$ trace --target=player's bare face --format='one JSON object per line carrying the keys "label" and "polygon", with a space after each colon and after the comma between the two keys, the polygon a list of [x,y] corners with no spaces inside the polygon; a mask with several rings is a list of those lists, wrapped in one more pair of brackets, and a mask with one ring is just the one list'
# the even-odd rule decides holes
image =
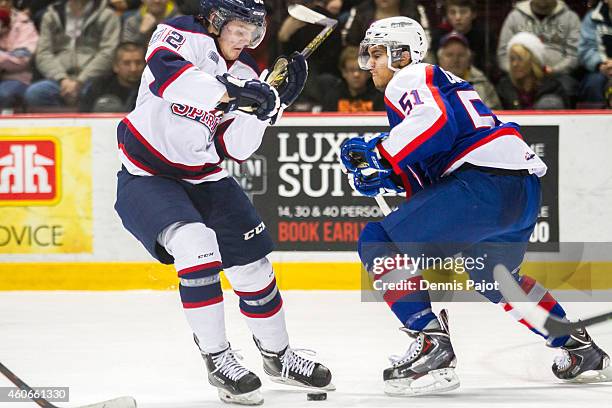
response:
{"label": "player's bare face", "polygon": [[388,66],[388,58],[385,46],[373,46],[368,49],[369,56],[368,65],[375,87],[380,91],[384,91],[387,85],[393,77],[394,73]]}
{"label": "player's bare face", "polygon": [[223,28],[219,37],[219,42],[220,50],[226,60],[236,60],[244,48],[246,48],[251,42],[256,30],[256,26],[242,21],[234,20],[227,23]]}

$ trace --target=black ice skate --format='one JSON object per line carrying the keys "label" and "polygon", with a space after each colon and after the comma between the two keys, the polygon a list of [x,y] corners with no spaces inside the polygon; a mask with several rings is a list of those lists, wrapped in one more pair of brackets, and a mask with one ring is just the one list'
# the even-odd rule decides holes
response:
{"label": "black ice skate", "polygon": [[308,350],[293,350],[289,346],[280,352],[273,352],[263,349],[257,338],[253,338],[263,358],[263,365],[265,373],[269,376],[271,381],[282,384],[331,391],[335,390],[335,386],[331,382],[332,375],[330,371],[327,367],[304,356],[296,353],[297,351],[315,354]]}
{"label": "black ice skate", "polygon": [[229,347],[219,353],[201,353],[207,367],[209,383],[218,389],[218,394],[220,399],[225,402],[247,405],[259,405],[263,403],[263,397],[260,390],[261,382],[258,376],[241,365],[236,358],[243,358]]}
{"label": "black ice skate", "polygon": [[391,356],[392,367],[385,369],[383,375],[385,386],[385,393],[391,396],[412,396],[450,391],[459,387],[460,383],[455,373],[456,359],[450,339],[448,327],[448,319],[446,310],[441,310],[438,320],[440,328],[426,329],[420,332],[414,332],[404,328],[400,329],[415,339],[404,356]]}
{"label": "black ice skate", "polygon": [[570,382],[585,383],[601,382],[612,381],[612,369],[609,356],[594,343],[588,333],[583,329],[579,329],[571,334],[571,344],[561,347],[563,354],[555,358],[552,368],[553,373],[560,379]]}

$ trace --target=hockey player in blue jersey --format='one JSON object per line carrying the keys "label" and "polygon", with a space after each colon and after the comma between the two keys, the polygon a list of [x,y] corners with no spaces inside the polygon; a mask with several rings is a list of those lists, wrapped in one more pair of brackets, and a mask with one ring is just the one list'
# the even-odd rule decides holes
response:
{"label": "hockey player in blue jersey", "polygon": [[287,78],[277,90],[269,86],[253,61],[243,49],[257,47],[265,34],[265,8],[262,0],[201,0],[201,15],[176,17],[159,25],[152,36],[146,56],[147,65],[143,74],[135,109],[122,120],[117,129],[118,147],[122,168],[118,175],[116,209],[124,225],[156,259],[165,264],[173,263],[180,279],[179,290],[184,311],[208,370],[209,383],[218,388],[222,401],[244,404],[259,404],[263,402],[260,378],[240,363],[226,336],[222,293],[219,273],[222,269],[240,300],[239,305],[263,358],[264,371],[273,381],[312,388],[332,390],[331,374],[328,368],[289,346],[282,300],[268,256],[272,249],[272,239],[251,203],[238,184],[220,165],[223,160],[244,161],[259,148],[266,128],[299,96],[307,77],[307,63],[301,55],[296,54],[289,59]]}
{"label": "hockey player in blue jersey", "polygon": [[[433,313],[428,291],[421,289],[422,271],[412,265],[391,262],[384,265],[380,260],[397,259],[397,255],[446,257],[458,254],[488,256],[483,268],[468,269],[472,280],[493,283],[492,270],[497,263],[506,266],[531,300],[559,318],[565,318],[565,311],[548,292],[529,276],[519,276],[519,268],[536,221],[540,202],[540,178],[546,173],[546,166],[522,139],[518,124],[501,122],[482,101],[469,83],[435,65],[422,63],[428,48],[425,32],[418,23],[406,17],[394,17],[377,21],[370,26],[360,46],[359,66],[370,72],[377,88],[384,93],[391,131],[370,137],[355,137],[346,140],[341,147],[340,157],[354,189],[366,196],[375,196],[387,192],[405,193],[408,199],[382,221],[368,223],[360,235],[358,250],[363,264],[373,277],[375,286],[404,326],[400,329],[415,338],[405,355],[391,357],[392,366],[384,371],[385,391],[391,395],[414,395],[448,391],[459,387],[459,380],[454,371],[456,360],[450,338],[446,310],[437,316]],[[592,340],[585,331],[576,331],[570,336],[547,338],[547,345],[562,349],[562,354],[553,362],[552,370],[559,379],[579,382],[612,381],[609,358]],[[498,289],[480,291],[488,300],[500,304],[518,320],[539,334],[512,306],[504,301]]]}

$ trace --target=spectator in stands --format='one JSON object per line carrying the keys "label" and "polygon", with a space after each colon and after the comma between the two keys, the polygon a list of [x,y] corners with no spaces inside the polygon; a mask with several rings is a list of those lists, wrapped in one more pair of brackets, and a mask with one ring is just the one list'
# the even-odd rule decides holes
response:
{"label": "spectator in stands", "polygon": [[[181,14],[186,15],[196,15],[200,13],[200,0],[174,0],[179,9]],[[265,0],[266,6],[267,6],[270,0]]]}
{"label": "spectator in stands", "polygon": [[139,12],[131,16],[126,19],[121,38],[121,42],[134,42],[146,46],[158,24],[167,19],[180,15],[179,9],[172,0],[143,0]]}
{"label": "spectator in stands", "polygon": [[42,17],[48,6],[58,0],[20,0],[15,2],[17,8],[26,13],[31,19],[34,23],[37,29],[39,29]]}
{"label": "spectator in stands", "polygon": [[[342,29],[342,40],[345,45],[349,45],[358,46],[364,36],[367,29],[373,22],[384,18],[398,16],[407,16],[417,21],[421,22],[421,15],[417,6],[416,0],[366,0],[350,10],[350,13],[345,25]],[[425,27],[429,24],[422,25]]]}
{"label": "spectator in stands", "polygon": [[32,78],[30,63],[35,50],[38,39],[38,34],[32,22],[26,14],[13,8],[13,0],[0,0],[0,110],[12,110],[15,106],[20,104],[23,96]]}
{"label": "spectator in stands", "polygon": [[[279,30],[277,35],[280,45],[280,53],[288,55],[295,51],[302,50],[321,30],[320,26],[304,23],[288,15],[283,22]],[[308,59],[309,71],[309,79],[317,76],[322,73],[330,73],[339,77],[339,72],[337,66],[338,57],[342,48],[339,31],[335,29],[325,42],[323,46],[318,48],[314,54]],[[314,10],[328,17],[336,18],[337,16],[333,14],[326,8],[329,0],[312,0],[307,2],[308,6]]]}
{"label": "spectator in stands", "polygon": [[546,48],[539,38],[531,33],[523,32],[517,34],[511,38],[507,45],[508,49],[506,53],[509,60],[506,64],[510,67],[509,76],[502,78],[498,85],[497,90],[504,109],[533,109],[537,110],[552,109],[561,109],[568,108],[569,104],[562,84],[556,77],[545,72],[546,62]]}
{"label": "spectator in stands", "polygon": [[343,49],[339,59],[339,68],[342,75],[342,79],[337,78],[329,75],[321,76],[318,80],[322,97],[322,110],[336,112],[349,113],[379,111],[384,111],[385,107],[382,93],[378,92],[371,80],[369,72],[360,69],[358,62],[358,48],[350,46]]}
{"label": "spectator in stands", "polygon": [[141,45],[134,43],[121,43],[116,49],[113,60],[113,74],[94,80],[92,84],[83,94],[80,103],[80,112],[128,112],[134,109],[141,77],[145,66],[145,55],[146,49]]}
{"label": "spectator in stands", "polygon": [[605,106],[607,101],[604,97],[608,82],[612,77],[612,0],[603,0],[597,6],[584,17],[581,29],[581,37],[579,45],[579,55],[581,64],[589,71],[583,81],[579,95],[579,100],[586,103],[583,107],[601,108]]}
{"label": "spectator in stands", "polygon": [[489,75],[491,74],[495,66],[494,56],[495,56],[496,41],[487,31],[483,22],[477,20],[477,9],[475,0],[445,0],[446,18],[437,28],[432,31],[432,51],[437,52],[442,37],[447,34],[453,31],[460,33],[467,39],[470,46],[472,57],[472,62],[475,67]]}
{"label": "spectator in stands", "polygon": [[138,9],[141,5],[142,1],[140,0],[109,0],[109,6],[111,7],[120,13],[125,13],[125,12]]}
{"label": "spectator in stands", "polygon": [[501,109],[501,103],[494,87],[482,71],[481,71],[472,64],[472,54],[468,40],[463,34],[456,32],[452,32],[441,38],[437,55],[439,66],[444,69],[469,82],[478,93],[487,106],[493,109]]}
{"label": "spectator in stands", "polygon": [[119,42],[120,30],[119,17],[107,5],[105,0],[61,0],[49,7],[43,17],[36,56],[36,66],[45,79],[34,83],[26,91],[25,98],[29,111],[53,110],[59,107],[76,106],[81,89],[93,79],[108,74],[111,68],[113,52]]}
{"label": "spectator in stands", "polygon": [[546,57],[548,64],[545,68],[545,72],[554,74],[563,85],[568,96],[574,98],[577,93],[577,82],[571,75],[578,65],[578,46],[580,35],[580,21],[578,15],[574,12],[561,0],[525,0],[517,3],[504,22],[501,33],[497,52],[499,66],[505,72],[509,71],[508,44],[513,36],[520,32],[530,32],[539,37],[545,46]]}

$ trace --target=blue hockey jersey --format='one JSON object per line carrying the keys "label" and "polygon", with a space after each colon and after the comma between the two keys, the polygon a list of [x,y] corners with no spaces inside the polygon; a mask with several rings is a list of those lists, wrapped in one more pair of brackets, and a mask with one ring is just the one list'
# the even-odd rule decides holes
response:
{"label": "blue hockey jersey", "polygon": [[385,101],[391,130],[388,138],[378,145],[379,152],[393,165],[395,173],[420,180],[422,184],[430,184],[451,173],[466,162],[479,166],[517,170],[524,169],[541,177],[546,173],[546,165],[523,140],[516,123],[502,123],[484,103],[469,83],[435,65],[421,63],[408,66],[397,72],[386,88]]}

